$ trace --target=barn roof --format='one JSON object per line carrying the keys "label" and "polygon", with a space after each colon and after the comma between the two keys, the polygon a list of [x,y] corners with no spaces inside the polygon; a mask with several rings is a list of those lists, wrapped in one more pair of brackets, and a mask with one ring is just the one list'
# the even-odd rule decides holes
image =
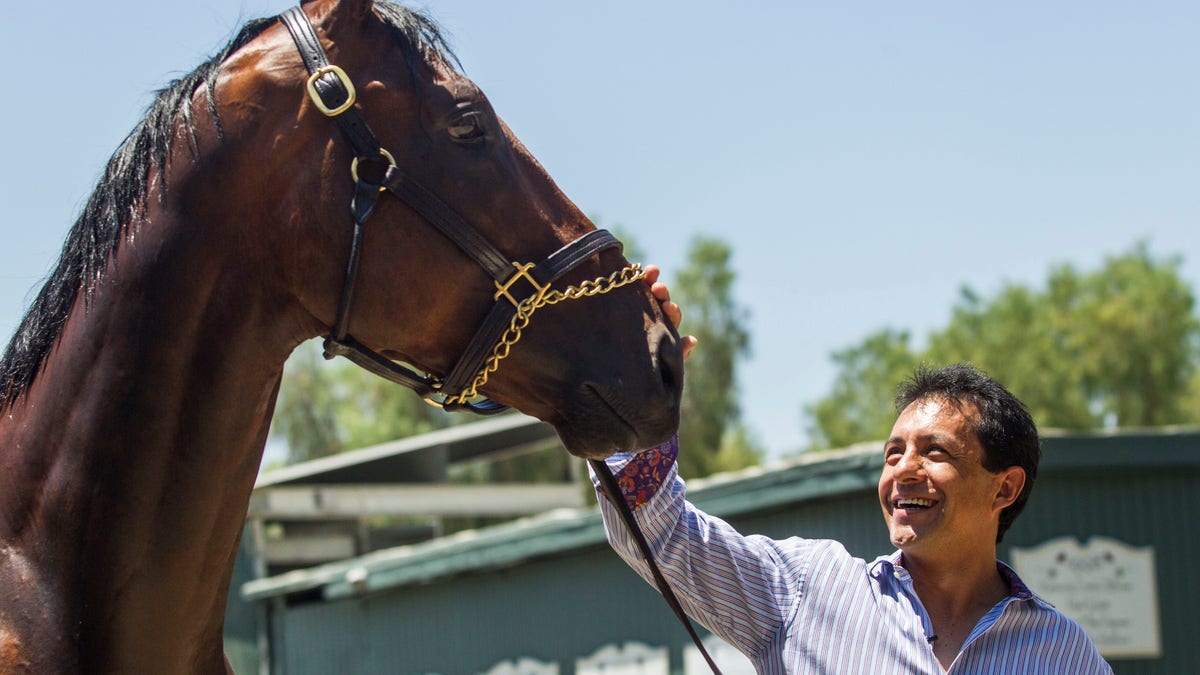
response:
{"label": "barn roof", "polygon": [[[514,565],[533,558],[554,555],[584,547],[604,545],[605,536],[597,508],[561,509],[482,529],[467,531],[417,544],[402,546],[246,583],[241,587],[244,598],[256,600],[301,593],[319,593],[324,599],[336,599],[431,581],[459,574]],[[869,442],[830,452],[806,454],[768,468],[757,467],[688,482],[688,497],[705,511],[726,518],[752,512],[764,512],[798,502],[875,489],[879,471],[880,442]],[[1043,470],[1123,466],[1153,467],[1198,466],[1200,457],[1196,450],[1200,427],[1179,427],[1162,429],[1080,433],[1049,431],[1043,432]]]}

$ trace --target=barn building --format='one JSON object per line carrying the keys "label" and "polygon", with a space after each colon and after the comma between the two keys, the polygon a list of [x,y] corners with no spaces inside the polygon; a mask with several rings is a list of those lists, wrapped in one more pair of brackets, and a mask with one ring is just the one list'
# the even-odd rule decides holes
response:
{"label": "barn building", "polygon": [[[558,675],[704,673],[708,670],[664,601],[609,550],[593,499],[579,479],[541,486],[448,486],[443,481],[453,465],[557,444],[551,428],[514,414],[264,474],[257,485],[230,603],[226,648],[238,672],[287,675],[345,673]],[[1045,433],[1043,467],[1028,507],[1006,536],[999,553],[1041,594],[1084,625],[1118,674],[1200,673],[1200,655],[1191,644],[1200,632],[1200,584],[1189,569],[1200,554],[1200,528],[1193,519],[1200,506],[1200,428],[1172,428],[1108,433]],[[724,518],[744,532],[837,539],[853,554],[868,560],[890,551],[875,492],[881,462],[878,442],[827,453],[809,454],[771,466],[689,481],[689,497],[707,512]],[[396,527],[395,518],[418,514],[440,518],[470,515],[508,521],[438,537],[437,520]],[[743,656],[708,635],[724,673],[753,673]],[[391,529],[373,527],[390,517]]]}

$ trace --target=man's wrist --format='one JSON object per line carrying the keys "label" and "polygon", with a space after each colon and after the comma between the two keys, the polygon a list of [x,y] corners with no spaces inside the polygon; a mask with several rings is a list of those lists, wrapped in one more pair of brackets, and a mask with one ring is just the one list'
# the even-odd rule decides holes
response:
{"label": "man's wrist", "polygon": [[653,497],[668,478],[677,458],[678,452],[678,435],[671,437],[668,441],[633,455],[622,458],[623,466],[612,466],[617,483],[627,503],[634,510],[641,508]]}

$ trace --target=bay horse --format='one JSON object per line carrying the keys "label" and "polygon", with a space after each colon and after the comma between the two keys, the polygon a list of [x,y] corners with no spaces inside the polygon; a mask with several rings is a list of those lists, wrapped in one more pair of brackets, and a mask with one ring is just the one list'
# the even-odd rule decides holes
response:
{"label": "bay horse", "polygon": [[251,21],[214,57],[163,90],[112,159],[65,242],[59,262],[20,324],[0,364],[0,673],[224,673],[221,631],[232,566],[287,357],[303,340],[327,334],[326,347],[449,406],[491,412],[507,405],[554,424],[569,452],[591,458],[653,445],[675,431],[682,378],[679,337],[612,237],[596,228],[562,193],[463,73],[430,19],[381,0],[316,0],[274,18]]}

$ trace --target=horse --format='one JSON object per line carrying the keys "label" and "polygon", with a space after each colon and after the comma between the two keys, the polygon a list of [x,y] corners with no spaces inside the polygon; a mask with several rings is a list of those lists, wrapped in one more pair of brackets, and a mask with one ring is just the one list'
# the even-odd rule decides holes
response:
{"label": "horse", "polygon": [[592,459],[651,446],[675,432],[683,368],[678,335],[612,236],[596,228],[561,191],[466,76],[431,19],[382,0],[314,0],[275,17],[250,21],[212,58],[163,89],[113,156],[65,241],[60,259],[21,321],[0,365],[0,672],[226,672],[221,632],[232,567],[286,360],[298,344],[324,334],[330,355],[345,355],[447,407],[492,412],[510,406],[554,425],[569,453]]}

